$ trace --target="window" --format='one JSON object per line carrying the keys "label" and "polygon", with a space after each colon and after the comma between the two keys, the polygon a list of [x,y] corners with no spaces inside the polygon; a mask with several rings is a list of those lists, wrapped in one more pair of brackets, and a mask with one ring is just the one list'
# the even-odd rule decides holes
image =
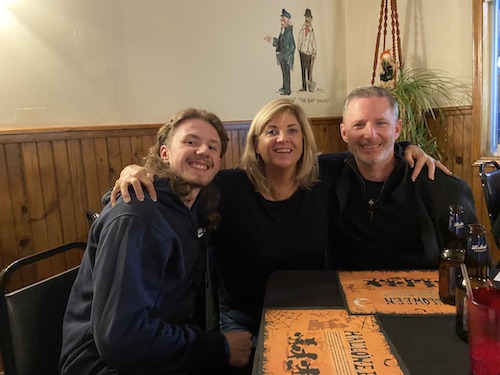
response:
{"label": "window", "polygon": [[492,156],[500,156],[500,107],[499,103],[500,75],[500,55],[499,51],[500,41],[500,0],[484,0],[482,17],[483,27],[482,40],[483,52],[482,61],[483,71],[482,94],[484,100],[482,108],[482,115],[483,123],[485,127],[483,143],[483,153]]}

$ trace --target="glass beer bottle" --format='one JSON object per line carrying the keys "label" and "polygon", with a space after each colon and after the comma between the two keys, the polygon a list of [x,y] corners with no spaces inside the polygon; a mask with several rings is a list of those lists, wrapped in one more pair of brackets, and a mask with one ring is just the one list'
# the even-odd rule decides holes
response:
{"label": "glass beer bottle", "polygon": [[[466,251],[464,262],[466,266],[469,279],[472,289],[484,287],[493,287],[493,283],[489,276],[489,272],[491,264],[490,256],[485,234],[485,227],[481,224],[469,224]],[[466,292],[465,280],[462,272],[458,272],[456,292],[456,333],[460,339],[467,342],[467,325]]]}
{"label": "glass beer bottle", "polygon": [[455,305],[455,294],[457,274],[461,263],[463,263],[464,259],[467,235],[465,226],[463,220],[463,207],[460,205],[449,205],[449,217],[446,244],[441,253],[439,268],[439,295],[441,300],[446,304]]}

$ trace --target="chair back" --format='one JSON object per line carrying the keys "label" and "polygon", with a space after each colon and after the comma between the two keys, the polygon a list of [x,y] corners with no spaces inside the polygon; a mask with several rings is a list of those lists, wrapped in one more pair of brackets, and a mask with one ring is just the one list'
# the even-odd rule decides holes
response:
{"label": "chair back", "polygon": [[91,209],[86,209],[85,212],[87,220],[88,220],[89,226],[91,226],[93,222],[97,219],[99,215],[98,213]]}
{"label": "chair back", "polygon": [[488,215],[492,224],[500,212],[500,166],[495,160],[484,162],[479,168],[479,175],[481,179],[481,185],[483,189],[483,193],[486,204],[486,208],[488,209]]}
{"label": "chair back", "polygon": [[[500,212],[500,165],[495,161],[489,161],[481,164],[480,169],[480,178],[484,197],[490,222],[493,225]],[[500,243],[499,238],[495,238],[496,245],[500,248]]]}
{"label": "chair back", "polygon": [[59,374],[58,365],[62,340],[62,321],[70,291],[79,268],[78,266],[32,284],[7,292],[6,289],[13,273],[28,265],[61,253],[75,249],[85,250],[86,242],[73,242],[39,253],[22,258],[8,265],[0,274],[0,345],[5,375],[48,375]]}

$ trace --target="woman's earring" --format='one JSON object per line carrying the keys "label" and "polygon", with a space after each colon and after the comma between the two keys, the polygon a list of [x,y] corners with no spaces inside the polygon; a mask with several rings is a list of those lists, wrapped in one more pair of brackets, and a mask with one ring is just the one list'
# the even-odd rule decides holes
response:
{"label": "woman's earring", "polygon": [[260,164],[261,160],[261,158],[260,154],[256,154],[257,163]]}

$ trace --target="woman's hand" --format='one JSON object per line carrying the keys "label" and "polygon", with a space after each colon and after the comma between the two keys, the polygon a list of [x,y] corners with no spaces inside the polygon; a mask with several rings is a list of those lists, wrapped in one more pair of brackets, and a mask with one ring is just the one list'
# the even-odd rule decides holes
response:
{"label": "woman's hand", "polygon": [[130,185],[132,185],[137,197],[140,201],[144,201],[144,188],[154,202],[158,199],[153,185],[154,177],[152,174],[148,173],[144,167],[134,164],[126,166],[120,173],[120,176],[115,183],[111,193],[111,197],[110,201],[113,207],[116,203],[116,200],[119,192],[122,195],[124,202],[128,203],[131,199],[128,189]]}
{"label": "woman's hand", "polygon": [[404,156],[411,168],[415,169],[414,170],[411,176],[411,180],[415,181],[422,169],[425,164],[428,168],[428,178],[434,181],[435,177],[435,172],[436,166],[440,169],[447,174],[451,175],[452,173],[446,166],[439,161],[434,159],[433,157],[427,154],[419,147],[415,145],[408,145],[404,151]]}

